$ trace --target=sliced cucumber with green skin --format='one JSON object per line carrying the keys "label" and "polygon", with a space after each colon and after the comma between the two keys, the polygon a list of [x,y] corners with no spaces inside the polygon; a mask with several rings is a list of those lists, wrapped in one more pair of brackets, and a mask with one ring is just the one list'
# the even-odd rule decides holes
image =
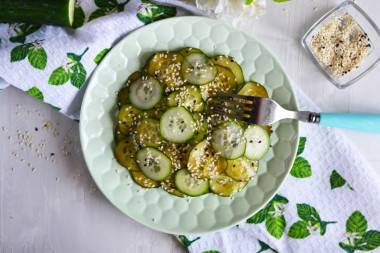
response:
{"label": "sliced cucumber with green skin", "polygon": [[211,143],[213,148],[218,155],[227,159],[236,159],[244,155],[246,147],[246,141],[244,135],[244,129],[240,125],[233,121],[231,121],[223,124],[213,131],[212,136]]}
{"label": "sliced cucumber with green skin", "polygon": [[191,85],[188,85],[183,87],[179,90],[171,93],[168,98],[168,106],[170,107],[177,106],[181,106],[193,112],[199,112],[203,110],[204,104],[202,100],[202,96],[199,87]]}
{"label": "sliced cucumber with green skin", "polygon": [[179,53],[168,51],[164,52],[157,52],[154,56],[150,58],[147,64],[147,71],[149,75],[153,76],[162,83],[166,91],[173,91],[177,88],[186,85],[182,75],[182,68],[183,56]]}
{"label": "sliced cucumber with green skin", "polygon": [[[239,91],[237,94],[242,95],[255,96],[268,98],[268,94],[265,88],[265,87],[258,83],[254,82],[248,82],[244,84],[244,85]],[[236,100],[241,101],[243,100],[236,99]]]}
{"label": "sliced cucumber with green skin", "polygon": [[202,180],[198,179],[192,177],[190,173],[187,169],[182,169],[178,171],[177,171],[175,175],[175,180],[174,182],[177,189],[186,195],[194,197],[199,196],[205,194],[209,192],[209,182],[207,181]]}
{"label": "sliced cucumber with green skin", "polygon": [[187,142],[191,145],[195,145],[202,141],[208,129],[207,117],[200,113],[194,113],[193,116],[197,124],[197,128],[195,134],[195,136],[190,140]]}
{"label": "sliced cucumber with green skin", "polygon": [[172,164],[170,158],[160,151],[152,147],[147,147],[138,151],[136,157],[136,161],[140,169],[145,176],[150,179],[156,181],[161,181],[165,179],[170,175],[172,168]]}
{"label": "sliced cucumber with green skin", "polygon": [[189,111],[182,107],[172,107],[167,110],[162,116],[160,122],[160,131],[162,136],[167,140],[174,143],[184,143],[193,138],[197,127],[197,125],[192,115]]}
{"label": "sliced cucumber with green skin", "polygon": [[134,181],[139,185],[145,188],[157,188],[161,186],[160,182],[154,181],[146,177],[142,172],[138,171],[132,171],[131,174]]}
{"label": "sliced cucumber with green skin", "polygon": [[38,0],[40,1],[32,0],[0,0],[0,23],[17,23],[40,24],[46,24],[72,27],[74,19],[75,0]]}
{"label": "sliced cucumber with green skin", "polygon": [[260,160],[266,153],[270,145],[270,138],[268,132],[263,127],[256,125],[250,125],[245,131],[244,135],[247,141],[246,148],[246,150],[244,156],[251,160]]}
{"label": "sliced cucumber with green skin", "polygon": [[236,92],[237,88],[236,78],[235,77],[231,71],[221,66],[215,65],[218,73],[217,74],[214,80],[200,87],[203,99],[206,100],[210,97],[217,96],[214,92],[234,93]]}
{"label": "sliced cucumber with green skin", "polygon": [[202,53],[193,53],[186,56],[184,60],[182,66],[182,74],[185,80],[190,83],[196,85],[202,85],[211,82],[215,78],[217,74],[217,70],[215,66],[209,57]]}
{"label": "sliced cucumber with green skin", "polygon": [[130,86],[130,90],[129,98],[133,106],[139,109],[144,110],[148,110],[154,107],[158,103],[159,103],[163,94],[163,89],[159,81],[151,76],[143,76],[134,81]]}
{"label": "sliced cucumber with green skin", "polygon": [[129,136],[125,135],[122,133],[121,132],[118,126],[117,125],[114,132],[115,140],[116,144],[118,144],[122,141],[128,137]]}
{"label": "sliced cucumber with green skin", "polygon": [[240,66],[233,58],[228,56],[224,56],[220,55],[221,56],[216,56],[211,58],[214,63],[214,64],[219,65],[226,68],[232,72],[236,78],[236,82],[238,87],[241,87],[244,83],[244,77],[243,72]]}
{"label": "sliced cucumber with green skin", "polygon": [[220,175],[214,179],[210,179],[210,188],[212,192],[220,196],[227,197],[237,193],[238,192],[246,186],[247,182],[239,182],[226,175]]}
{"label": "sliced cucumber with green skin", "polygon": [[240,157],[240,158],[233,160],[229,160],[228,163],[225,173],[232,178],[238,181],[247,181],[251,179],[256,175],[259,163],[257,162],[259,161],[254,161],[250,160],[245,157]]}
{"label": "sliced cucumber with green skin", "polygon": [[141,120],[137,127],[136,132],[136,139],[139,145],[143,147],[151,146],[156,148],[160,146],[163,140],[160,133],[159,126],[159,121],[154,119],[148,118],[144,118],[146,119]]}
{"label": "sliced cucumber with green skin", "polygon": [[128,135],[134,130],[135,124],[137,118],[136,117],[140,110],[136,108],[131,105],[127,104],[120,108],[120,110],[118,116],[118,122],[117,127],[119,128],[120,132],[124,134],[124,135]]}
{"label": "sliced cucumber with green skin", "polygon": [[136,162],[135,157],[138,147],[135,140],[133,136],[129,136],[118,144],[115,149],[115,156],[117,160],[121,165],[130,170],[135,171],[140,171],[139,167]]}
{"label": "sliced cucumber with green skin", "polygon": [[161,187],[170,194],[171,194],[178,197],[185,197],[185,195],[177,189],[174,182],[175,174],[176,173],[171,173],[171,174],[168,178],[161,182]]}
{"label": "sliced cucumber with green skin", "polygon": [[201,50],[196,48],[192,48],[188,47],[189,48],[184,48],[179,51],[180,54],[185,57],[193,53],[200,53],[204,54],[202,50],[201,52]]}
{"label": "sliced cucumber with green skin", "polygon": [[220,174],[226,169],[227,165],[227,161],[223,158],[217,155],[212,148],[211,144],[204,140],[193,148],[190,154],[189,159],[187,165],[188,169],[193,177],[203,179],[210,179],[215,177]]}
{"label": "sliced cucumber with green skin", "polygon": [[135,81],[140,77],[141,74],[138,70],[130,75],[124,85],[124,89],[123,87],[118,93],[118,106],[119,108],[125,105],[126,104],[130,104],[129,95],[129,87],[131,83]]}

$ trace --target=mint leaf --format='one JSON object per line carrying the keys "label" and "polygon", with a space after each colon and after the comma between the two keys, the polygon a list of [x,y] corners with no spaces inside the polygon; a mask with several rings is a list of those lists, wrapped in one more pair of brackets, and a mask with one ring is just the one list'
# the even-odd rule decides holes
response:
{"label": "mint leaf", "polygon": [[328,224],[334,224],[338,222],[334,221],[328,222],[324,221],[321,221],[320,224],[320,235],[322,235],[322,236],[326,233],[326,229]]}
{"label": "mint leaf", "polygon": [[42,101],[44,100],[44,97],[42,92],[35,86],[31,88],[26,91],[29,94],[33,96]]}
{"label": "mint leaf", "polygon": [[31,65],[35,68],[42,70],[44,70],[46,66],[47,62],[47,55],[44,49],[45,48],[40,48],[35,51],[33,50],[29,51],[28,55],[28,59]]}
{"label": "mint leaf", "polygon": [[108,48],[103,49],[95,58],[94,61],[96,64],[99,64],[104,57],[109,51],[110,49]]}
{"label": "mint leaf", "polygon": [[269,209],[265,208],[261,210],[255,214],[250,218],[246,220],[246,223],[251,224],[258,224],[263,222],[266,218],[268,214],[268,210]]}
{"label": "mint leaf", "polygon": [[195,239],[191,240],[190,240],[184,235],[180,235],[178,236],[180,240],[182,245],[188,248],[192,243],[200,239],[200,237],[196,237]]}
{"label": "mint leaf", "polygon": [[335,170],[334,169],[330,177],[330,181],[331,189],[333,189],[341,187],[346,183],[346,180],[342,177],[341,177],[339,173],[335,172],[337,171]]}
{"label": "mint leaf", "polygon": [[307,141],[306,137],[300,137],[298,148],[297,152],[297,156],[303,153],[304,149],[305,149],[306,139]]}
{"label": "mint leaf", "polygon": [[48,83],[48,84],[55,85],[62,85],[64,84],[69,80],[70,76],[61,65],[60,67],[59,67],[53,71],[49,78]]}
{"label": "mint leaf", "polygon": [[113,6],[117,5],[117,1],[115,0],[94,0],[95,5],[100,8],[104,9],[113,7]]}
{"label": "mint leaf", "polygon": [[281,215],[280,216],[268,218],[266,220],[265,225],[268,232],[268,233],[277,239],[280,239],[284,232],[286,226],[286,222],[284,217],[285,216]]}
{"label": "mint leaf", "polygon": [[276,194],[272,199],[268,205],[272,205],[270,203],[274,204],[272,203],[274,202],[278,203],[287,204],[289,202],[288,199],[278,194]]}
{"label": "mint leaf", "polygon": [[88,21],[89,22],[100,17],[102,17],[106,15],[106,11],[102,9],[98,9],[96,10],[92,13],[91,14]]}
{"label": "mint leaf", "polygon": [[306,178],[312,176],[311,166],[307,160],[302,157],[297,157],[294,162],[294,163],[290,172],[291,175],[297,178]]}
{"label": "mint leaf", "polygon": [[355,249],[351,246],[341,242],[340,241],[339,245],[342,249],[349,253],[354,253]]}
{"label": "mint leaf", "polygon": [[297,204],[297,213],[300,218],[305,221],[313,221],[320,222],[321,220],[319,215],[315,208],[307,204],[303,203],[304,204]]}
{"label": "mint leaf", "polygon": [[11,62],[21,61],[21,60],[25,59],[28,54],[30,45],[28,42],[28,44],[22,45],[17,46],[11,50]]}
{"label": "mint leaf", "polygon": [[72,27],[73,28],[75,29],[81,27],[84,23],[85,18],[85,14],[81,6],[77,7],[75,7],[74,14],[74,19]]}
{"label": "mint leaf", "polygon": [[346,223],[346,232],[355,233],[353,232],[361,233],[359,232],[364,232],[367,230],[368,226],[367,221],[364,215],[363,215],[357,210],[349,217]]}
{"label": "mint leaf", "polygon": [[72,74],[71,72],[70,78],[71,84],[79,89],[82,86],[86,79],[86,75],[87,73],[83,65],[79,62],[77,63],[71,67],[71,69],[73,72]]}
{"label": "mint leaf", "polygon": [[380,231],[372,230],[366,232],[361,240],[356,244],[356,248],[357,250],[366,251],[370,251],[375,249],[380,246]]}
{"label": "mint leaf", "polygon": [[245,5],[250,5],[253,1],[254,0],[245,0]]}
{"label": "mint leaf", "polygon": [[302,239],[308,237],[310,234],[307,228],[307,224],[306,223],[302,221],[297,221],[299,222],[294,223],[290,228],[288,232],[288,236],[295,239]]}

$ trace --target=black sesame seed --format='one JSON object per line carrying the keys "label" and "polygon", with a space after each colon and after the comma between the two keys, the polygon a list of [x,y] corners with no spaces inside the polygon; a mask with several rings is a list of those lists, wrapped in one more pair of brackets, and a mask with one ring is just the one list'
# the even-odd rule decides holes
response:
{"label": "black sesame seed", "polygon": [[254,166],[254,163],[253,163],[250,165]]}
{"label": "black sesame seed", "polygon": [[248,141],[251,143],[253,143],[253,140]]}
{"label": "black sesame seed", "polygon": [[184,52],[188,53],[190,51],[187,50]]}
{"label": "black sesame seed", "polygon": [[236,167],[236,165],[233,165],[233,167]]}
{"label": "black sesame seed", "polygon": [[367,44],[366,47],[371,47],[371,45],[369,44]]}
{"label": "black sesame seed", "polygon": [[323,46],[320,48],[325,49],[325,47]]}
{"label": "black sesame seed", "polygon": [[214,58],[215,61],[217,61],[217,58]]}
{"label": "black sesame seed", "polygon": [[49,155],[53,156],[56,154],[52,153]]}
{"label": "black sesame seed", "polygon": [[231,62],[234,62],[233,58],[232,60],[231,58]]}
{"label": "black sesame seed", "polygon": [[343,43],[343,41],[341,40],[338,42]]}
{"label": "black sesame seed", "polygon": [[339,44],[336,44],[336,47],[339,47]]}
{"label": "black sesame seed", "polygon": [[206,154],[207,157],[209,157],[209,154]]}
{"label": "black sesame seed", "polygon": [[36,126],[35,131],[38,131],[38,128]]}
{"label": "black sesame seed", "polygon": [[261,141],[257,142],[259,143],[263,142]]}
{"label": "black sesame seed", "polygon": [[340,56],[341,59],[343,59],[343,56]]}
{"label": "black sesame seed", "polygon": [[330,64],[329,67],[332,67],[332,64]]}

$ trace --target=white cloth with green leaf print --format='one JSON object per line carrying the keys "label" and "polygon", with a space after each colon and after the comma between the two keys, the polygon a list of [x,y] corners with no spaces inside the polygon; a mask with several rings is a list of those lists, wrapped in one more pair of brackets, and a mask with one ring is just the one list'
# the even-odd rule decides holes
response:
{"label": "white cloth with green leaf print", "polygon": [[[364,251],[380,252],[380,181],[367,164],[341,134],[335,129],[312,124],[300,123],[300,143],[297,156],[291,172],[276,196],[265,207],[252,217],[234,227],[215,233],[196,236],[179,236],[179,240],[193,253],[207,252],[240,253],[271,252],[292,253],[321,252],[326,253]],[[319,111],[297,87],[296,87],[300,110]]]}
{"label": "white cloth with green leaf print", "polygon": [[0,70],[0,89],[4,88],[10,84],[24,90],[56,108],[69,117],[75,119],[79,119],[80,108],[86,85],[92,72],[109,49],[130,32],[143,25],[165,18],[183,15],[199,14],[195,7],[180,1],[162,1],[163,3],[177,6],[171,7],[152,3],[146,0],[77,0],[74,25],[77,29],[66,28],[43,25],[11,24],[0,24],[0,57],[1,61]]}

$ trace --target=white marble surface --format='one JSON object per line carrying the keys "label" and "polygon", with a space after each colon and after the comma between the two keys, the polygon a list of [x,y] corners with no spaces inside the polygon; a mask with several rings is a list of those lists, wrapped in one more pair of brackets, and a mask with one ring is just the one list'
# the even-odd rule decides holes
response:
{"label": "white marble surface", "polygon": [[[0,252],[119,252],[185,252],[181,245],[170,235],[154,231],[135,222],[113,207],[97,189],[86,168],[80,149],[78,130],[78,123],[71,121],[53,109],[21,91],[12,87],[0,92]],[[338,90],[323,77],[301,48],[300,39],[309,26],[327,11],[342,1],[334,0],[295,0],[284,3],[275,3],[268,0],[268,14],[241,28],[254,35],[262,41],[276,54],[287,70],[290,76],[301,88],[324,112],[361,112],[380,113],[380,66],[348,89]],[[376,173],[380,176],[380,135],[362,133],[344,130],[345,136],[351,140],[358,152],[362,154]],[[376,14],[380,8],[380,1],[358,0],[358,4],[380,25],[380,16]],[[23,142],[33,143],[33,148],[19,143],[18,132],[33,139]],[[47,142],[44,148],[38,147],[42,140]],[[52,126],[43,130],[47,120]],[[54,152],[54,159],[50,156]]]}

